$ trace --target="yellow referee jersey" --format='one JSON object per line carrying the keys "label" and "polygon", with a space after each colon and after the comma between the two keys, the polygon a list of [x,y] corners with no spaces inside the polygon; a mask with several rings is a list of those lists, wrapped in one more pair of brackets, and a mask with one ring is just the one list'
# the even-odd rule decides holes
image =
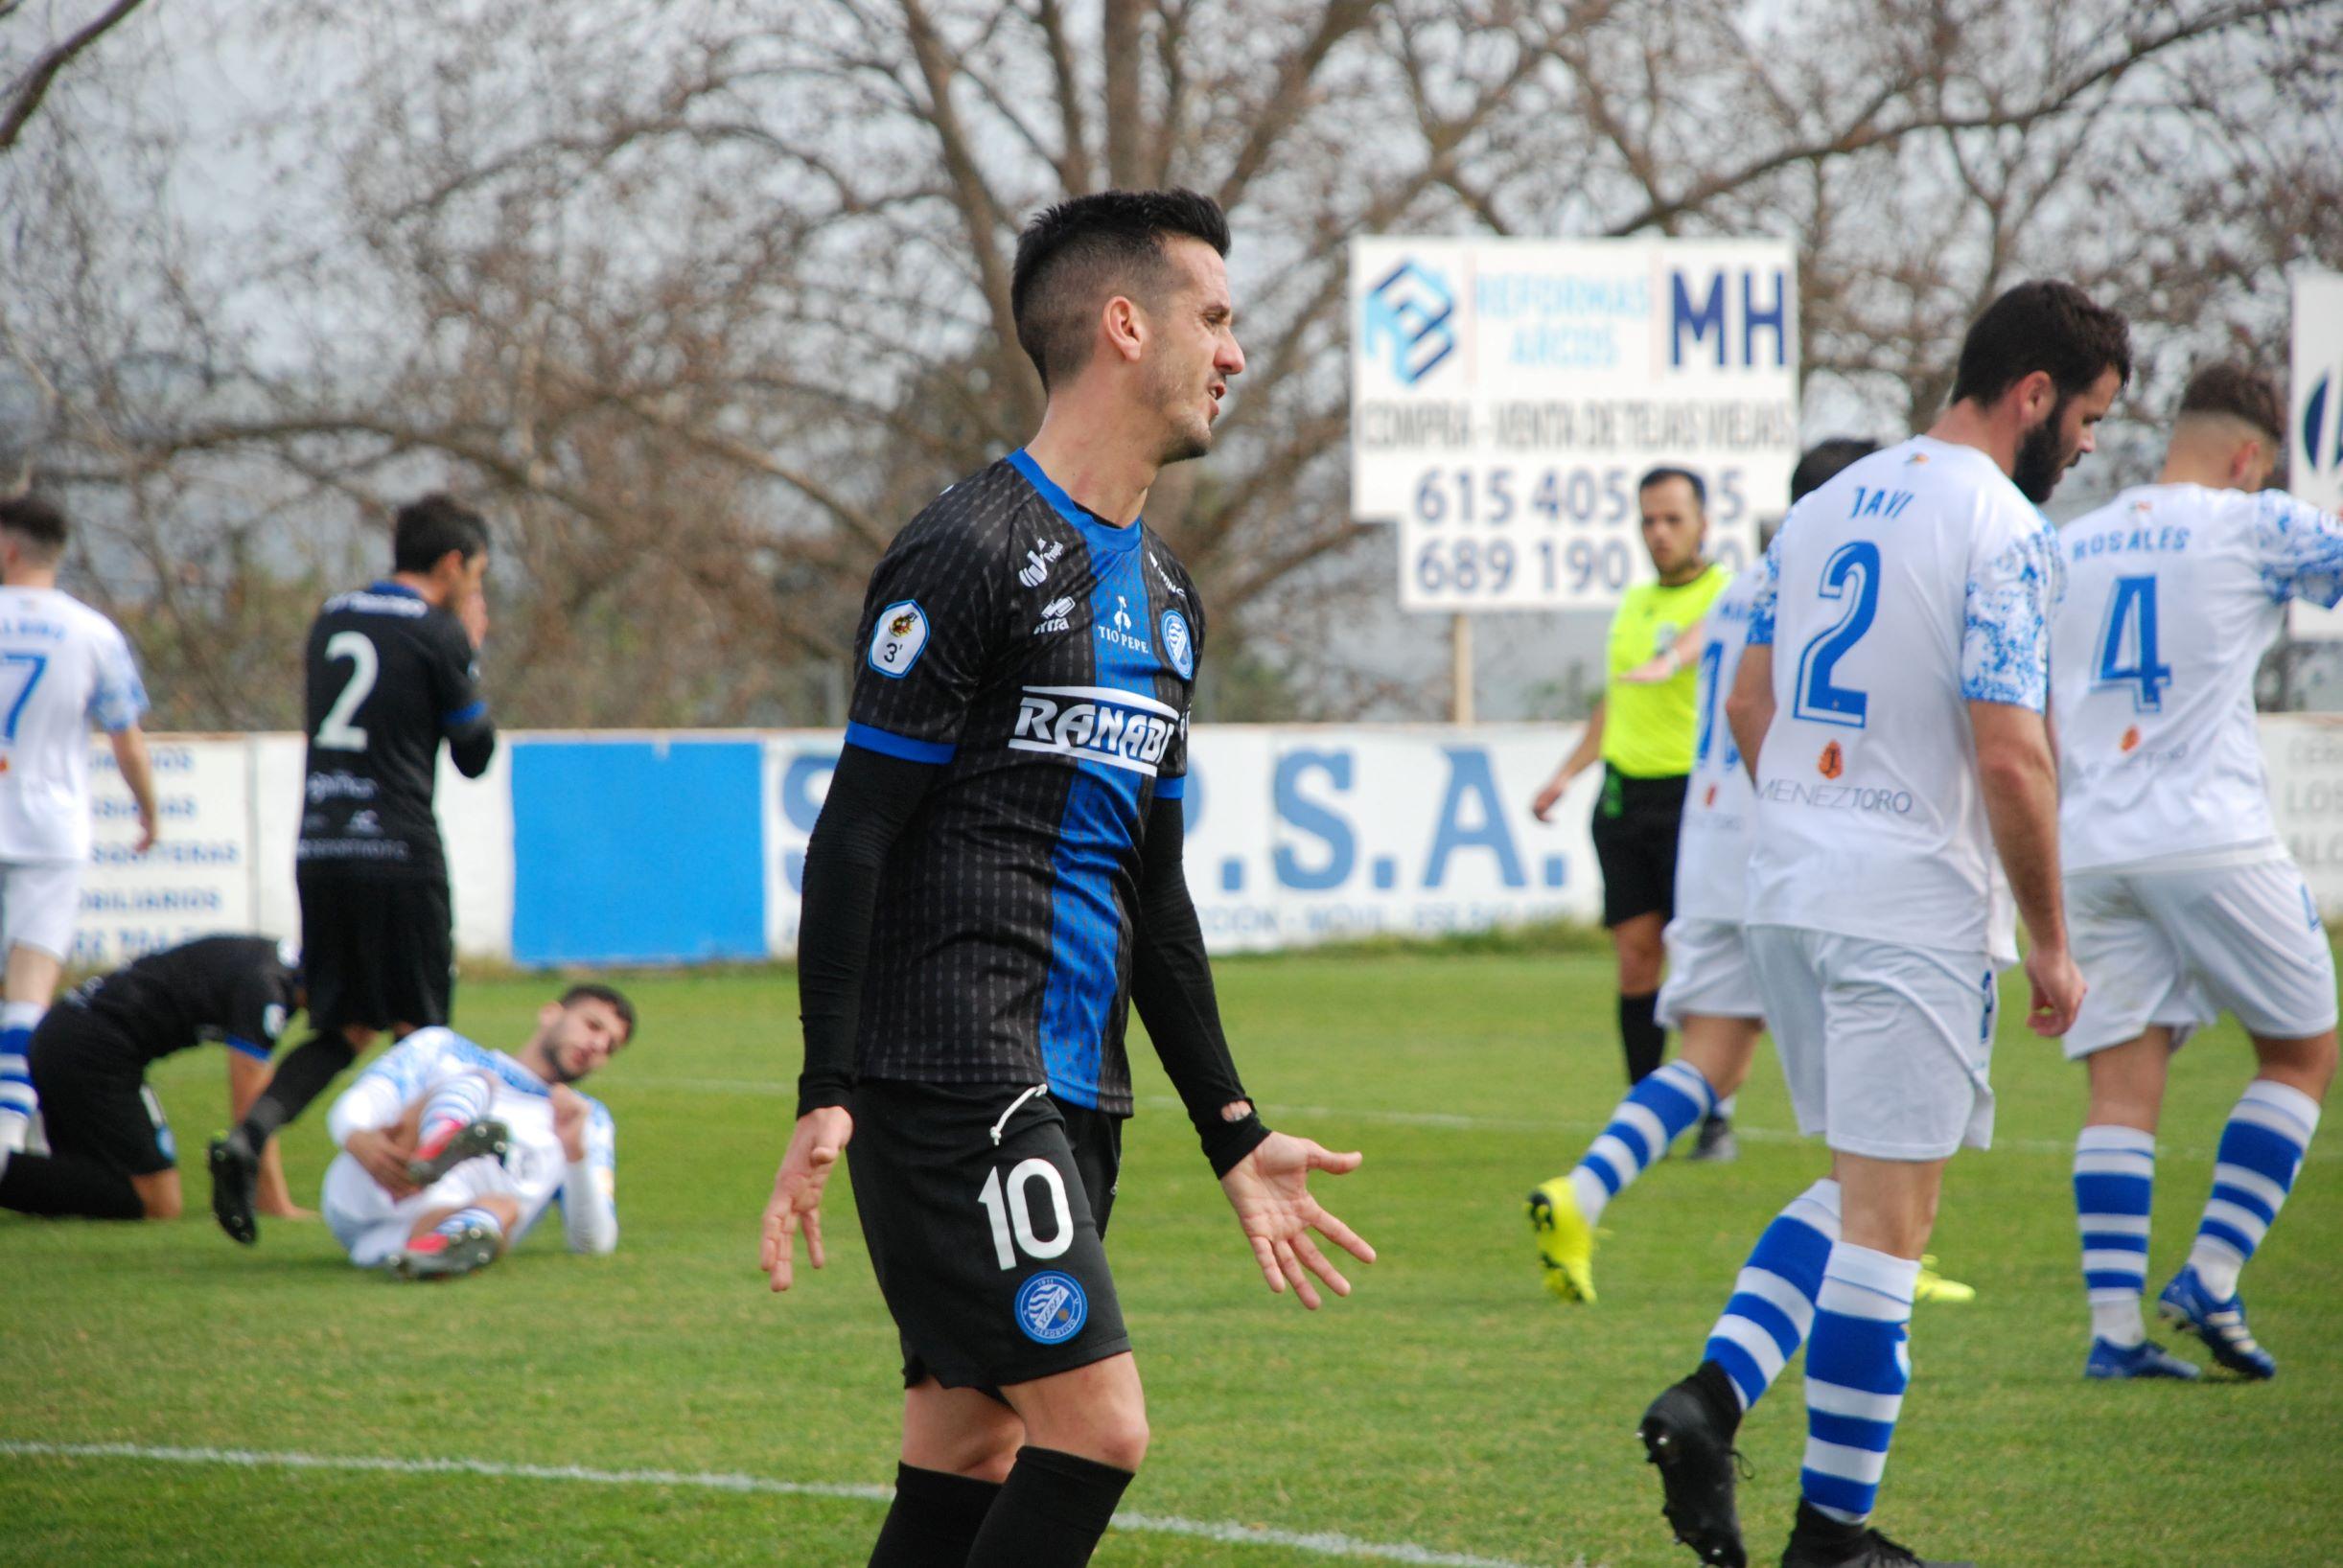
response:
{"label": "yellow referee jersey", "polygon": [[1616,772],[1631,777],[1649,778],[1686,775],[1691,772],[1696,721],[1697,661],[1687,663],[1670,680],[1649,684],[1622,682],[1616,678],[1668,650],[1686,628],[1703,617],[1732,576],[1723,565],[1712,563],[1696,579],[1672,588],[1652,580],[1627,590],[1610,627],[1601,759]]}

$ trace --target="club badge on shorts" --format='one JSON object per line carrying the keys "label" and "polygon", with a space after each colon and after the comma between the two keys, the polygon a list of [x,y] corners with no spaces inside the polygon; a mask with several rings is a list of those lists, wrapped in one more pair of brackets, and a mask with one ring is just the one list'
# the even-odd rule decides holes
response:
{"label": "club badge on shorts", "polygon": [[1087,1299],[1079,1283],[1069,1275],[1056,1271],[1046,1271],[1030,1277],[1020,1287],[1013,1302],[1018,1327],[1029,1338],[1042,1345],[1059,1345],[1079,1333],[1087,1321]]}

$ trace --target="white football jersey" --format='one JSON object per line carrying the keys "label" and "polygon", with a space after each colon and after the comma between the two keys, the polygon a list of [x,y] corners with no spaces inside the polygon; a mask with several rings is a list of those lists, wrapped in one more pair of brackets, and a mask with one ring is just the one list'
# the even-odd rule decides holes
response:
{"label": "white football jersey", "polygon": [[149,703],[128,644],[117,627],[100,612],[54,588],[0,587],[0,863],[84,862],[92,849],[88,729],[92,722],[112,732],[134,725]]}
{"label": "white football jersey", "polygon": [[2254,714],[2252,684],[2260,660],[2283,628],[2287,601],[2298,598],[2328,608],[2343,597],[2343,520],[2277,491],[2252,493],[2173,484],[2137,487],[2065,527],[2061,541],[2070,587],[2053,625],[2056,723],[2062,772],[2061,859],[2070,872],[2275,841],[2276,835]]}
{"label": "white football jersey", "polygon": [[1697,677],[1695,749],[1680,832],[1674,906],[1676,914],[1683,918],[1739,922],[1743,916],[1754,798],[1752,786],[1724,712],[1746,643],[1746,633],[1761,572],[1744,572],[1716,596],[1705,616]]}
{"label": "white football jersey", "polygon": [[[376,1060],[333,1104],[328,1128],[337,1148],[356,1130],[389,1126],[444,1082],[468,1073],[486,1075],[495,1087],[488,1116],[504,1122],[512,1135],[501,1176],[490,1188],[512,1198],[521,1209],[521,1223],[509,1239],[516,1246],[554,1200],[562,1203],[565,1228],[574,1251],[604,1251],[615,1238],[615,1124],[606,1107],[590,1096],[585,1166],[572,1186],[568,1159],[554,1129],[549,1087],[506,1053],[485,1049],[443,1026],[420,1028]],[[347,1153],[336,1156],[336,1166],[360,1167]],[[606,1235],[602,1245],[585,1244]]]}
{"label": "white football jersey", "polygon": [[1857,461],[1796,506],[1768,555],[1750,621],[1749,644],[1772,646],[1775,713],[1759,759],[1746,922],[1822,931],[1909,946],[2000,956],[2012,952],[2010,901],[1996,894],[1999,867],[1978,776],[1968,702],[1989,702],[2043,710],[2049,695],[2049,617],[2060,595],[2061,566],[2054,532],[1983,451],[1921,436]]}

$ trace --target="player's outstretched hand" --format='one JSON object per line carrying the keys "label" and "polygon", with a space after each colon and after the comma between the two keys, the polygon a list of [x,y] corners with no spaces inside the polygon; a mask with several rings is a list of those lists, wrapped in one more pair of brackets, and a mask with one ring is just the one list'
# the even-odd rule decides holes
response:
{"label": "player's outstretched hand", "polygon": [[2074,1024],[2087,987],[2069,952],[2064,947],[2050,948],[2038,942],[2030,949],[2024,964],[2030,990],[2029,1024],[2038,1035],[2053,1038],[2063,1035]]}
{"label": "player's outstretched hand", "polygon": [[1304,1306],[1314,1310],[1322,1304],[1312,1275],[1339,1296],[1349,1295],[1351,1284],[1320,1250],[1309,1233],[1313,1231],[1366,1263],[1375,1261],[1375,1250],[1337,1217],[1321,1207],[1307,1188],[1308,1173],[1314,1169],[1339,1176],[1357,1169],[1364,1158],[1359,1152],[1334,1153],[1307,1139],[1273,1132],[1220,1181],[1272,1293],[1283,1293],[1289,1282]]}
{"label": "player's outstretched hand", "polygon": [[800,1118],[777,1170],[771,1200],[764,1211],[759,1263],[776,1293],[788,1290],[793,1282],[795,1237],[802,1228],[809,1263],[818,1270],[825,1265],[819,1212],[825,1182],[850,1140],[853,1129],[851,1114],[843,1107],[822,1107]]}

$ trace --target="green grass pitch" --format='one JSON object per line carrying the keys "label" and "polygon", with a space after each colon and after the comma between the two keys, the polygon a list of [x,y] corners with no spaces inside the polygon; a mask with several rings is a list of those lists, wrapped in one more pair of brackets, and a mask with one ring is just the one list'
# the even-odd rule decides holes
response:
{"label": "green grass pitch", "polygon": [[[1525,1188],[1571,1163],[1620,1093],[1607,960],[1592,953],[1357,953],[1223,963],[1220,991],[1243,1072],[1274,1124],[1367,1154],[1364,1170],[1321,1190],[1382,1253],[1350,1298],[1313,1316],[1267,1293],[1147,1049],[1109,1247],[1149,1395],[1155,1444],[1125,1509],[1158,1519],[1329,1533],[1396,1551],[1379,1560],[1680,1565],[1632,1428],[1648,1397],[1690,1366],[1749,1245],[1774,1210],[1821,1171],[1820,1151],[1796,1141],[1770,1049],[1743,1097],[1744,1159],[1728,1168],[1664,1163],[1611,1210],[1596,1308],[1565,1308],[1542,1294],[1519,1207]],[[795,985],[785,971],[638,977],[643,1037],[593,1085],[617,1116],[622,1246],[610,1259],[570,1258],[549,1233],[480,1277],[439,1287],[403,1286],[349,1269],[318,1224],[269,1224],[257,1251],[235,1249],[202,1214],[152,1227],[0,1221],[0,1444],[94,1444],[686,1472],[871,1487],[893,1476],[896,1353],[841,1179],[829,1205],[830,1267],[777,1300],[754,1269],[757,1220],[789,1124],[796,1060]],[[1888,1473],[1879,1523],[1928,1551],[1987,1563],[2294,1568],[2325,1559],[2343,1516],[2343,1158],[2331,1133],[2244,1284],[2257,1329],[2283,1368],[2273,1384],[2089,1386],[2067,1151],[2082,1107],[2080,1072],[2009,1021],[1996,1061],[2002,1147],[1953,1163],[1936,1245],[1945,1271],[1980,1287],[1973,1307],[1921,1307],[1913,1343],[1915,1378]],[[33,1564],[859,1564],[881,1513],[870,1498],[522,1477],[260,1467],[29,1452],[0,1451],[0,1562]],[[2242,1040],[2227,1024],[2179,1057],[2163,1141],[2151,1291],[2186,1252],[2221,1120],[2249,1069]],[[1803,1418],[1795,1371],[1745,1428],[1744,1510],[1754,1561],[1774,1560],[1793,1508]],[[1345,1559],[1287,1547],[1119,1529],[1098,1562],[1275,1568]],[[223,1066],[211,1050],[176,1057],[158,1073],[201,1210],[200,1141],[223,1120]],[[550,982],[527,977],[466,982],[457,1023],[486,1043],[517,1046]],[[312,1204],[328,1150],[320,1104],[289,1140],[296,1196]]]}

